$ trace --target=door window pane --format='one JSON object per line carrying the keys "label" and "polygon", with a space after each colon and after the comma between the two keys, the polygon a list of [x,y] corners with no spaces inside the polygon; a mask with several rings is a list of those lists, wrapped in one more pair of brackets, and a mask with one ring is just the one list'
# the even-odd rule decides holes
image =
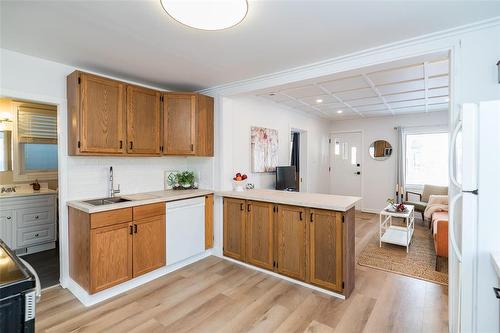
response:
{"label": "door window pane", "polygon": [[448,185],[448,133],[427,133],[425,134],[407,134],[405,147],[406,163],[405,167],[406,171],[406,184],[413,185],[422,185],[426,184],[437,185]]}

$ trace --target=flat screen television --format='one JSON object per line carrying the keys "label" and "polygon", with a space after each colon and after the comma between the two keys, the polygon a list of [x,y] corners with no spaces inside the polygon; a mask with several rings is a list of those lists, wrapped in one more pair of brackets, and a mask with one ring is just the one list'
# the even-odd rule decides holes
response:
{"label": "flat screen television", "polygon": [[283,190],[296,191],[296,170],[295,166],[278,166],[276,169],[276,190]]}

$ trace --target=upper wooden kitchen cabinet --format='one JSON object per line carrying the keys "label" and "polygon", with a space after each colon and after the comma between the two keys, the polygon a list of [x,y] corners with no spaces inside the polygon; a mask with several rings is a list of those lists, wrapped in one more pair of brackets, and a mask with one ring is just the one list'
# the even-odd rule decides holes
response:
{"label": "upper wooden kitchen cabinet", "polygon": [[274,266],[274,253],[273,249],[274,243],[274,234],[273,230],[274,224],[274,206],[272,203],[253,201],[247,201],[246,204],[247,211],[246,226],[246,261],[251,264],[267,269],[272,270]]}
{"label": "upper wooden kitchen cabinet", "polygon": [[310,249],[309,266],[310,282],[321,287],[341,292],[343,291],[342,281],[343,281],[342,261],[343,245],[343,214],[340,212],[316,209],[311,209],[309,219],[310,223],[310,227],[309,231],[310,235],[309,242]]}
{"label": "upper wooden kitchen cabinet", "polygon": [[165,93],[163,101],[164,111],[163,130],[164,154],[169,155],[195,155],[196,135],[196,116],[197,98],[196,94],[186,93]]}
{"label": "upper wooden kitchen cabinet", "polygon": [[212,97],[190,93],[165,93],[163,96],[163,106],[164,110],[163,123],[163,143],[164,149],[163,153],[167,155],[181,155],[214,156],[214,102]]}
{"label": "upper wooden kitchen cabinet", "polygon": [[161,155],[161,95],[159,91],[131,85],[127,85],[127,153],[141,155]]}
{"label": "upper wooden kitchen cabinet", "polygon": [[277,265],[276,269],[278,273],[297,279],[304,281],[306,276],[306,239],[307,232],[306,215],[306,211],[303,207],[280,205],[277,208],[276,239],[277,243],[276,252]]}
{"label": "upper wooden kitchen cabinet", "polygon": [[245,260],[245,240],[246,210],[246,202],[245,200],[229,198],[224,198],[223,209],[223,254],[226,256],[243,261]]}
{"label": "upper wooden kitchen cabinet", "polygon": [[126,131],[126,85],[121,82],[78,71],[75,71],[67,77],[68,117],[68,155],[119,155],[125,153]]}

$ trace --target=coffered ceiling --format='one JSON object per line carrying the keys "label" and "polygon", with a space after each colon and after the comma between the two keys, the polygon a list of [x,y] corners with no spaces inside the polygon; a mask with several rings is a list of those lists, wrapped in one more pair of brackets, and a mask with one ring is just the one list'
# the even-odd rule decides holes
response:
{"label": "coffered ceiling", "polygon": [[350,119],[370,117],[376,117],[448,110],[449,100],[449,62],[446,53],[439,53],[421,57],[364,68],[358,70],[320,77],[310,80],[270,88],[255,92],[253,95],[293,108],[327,118],[336,119]]}

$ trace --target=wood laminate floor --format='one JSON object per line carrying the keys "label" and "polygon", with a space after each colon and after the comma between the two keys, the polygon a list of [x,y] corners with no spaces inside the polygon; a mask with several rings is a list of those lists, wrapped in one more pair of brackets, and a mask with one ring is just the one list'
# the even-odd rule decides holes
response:
{"label": "wood laminate floor", "polygon": [[[200,261],[98,305],[88,308],[80,304],[70,292],[59,287],[52,288],[43,293],[42,301],[37,305],[36,330],[42,332],[229,332],[435,332],[447,332],[447,288],[436,284],[356,265],[356,288],[350,298],[343,301],[244,267],[216,257],[209,257]],[[356,213],[356,254],[361,250],[378,229],[378,217],[372,214]]]}
{"label": "wood laminate floor", "polygon": [[59,258],[59,249],[57,246],[56,248],[28,255],[22,256],[22,258],[30,264],[35,270],[40,280],[41,287],[42,289],[53,286],[59,284],[60,273],[59,269],[60,265]]}

